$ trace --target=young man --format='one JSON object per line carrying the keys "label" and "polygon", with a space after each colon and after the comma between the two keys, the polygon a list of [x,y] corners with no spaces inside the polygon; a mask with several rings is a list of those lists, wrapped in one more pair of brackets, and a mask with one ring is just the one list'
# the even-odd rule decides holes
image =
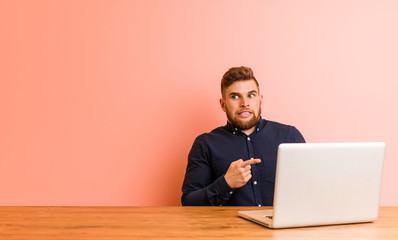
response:
{"label": "young man", "polygon": [[305,141],[300,132],[294,127],[267,120],[261,119],[261,106],[263,97],[259,91],[259,85],[250,68],[246,67],[236,67],[228,70],[224,75],[221,82],[221,89],[222,97],[220,101],[221,108],[226,112],[228,122],[225,126],[219,127],[208,133],[203,134],[197,137],[188,156],[188,164],[182,189],[183,193],[181,201],[183,205],[242,206],[273,206],[273,201],[277,151],[279,143],[301,143]]}

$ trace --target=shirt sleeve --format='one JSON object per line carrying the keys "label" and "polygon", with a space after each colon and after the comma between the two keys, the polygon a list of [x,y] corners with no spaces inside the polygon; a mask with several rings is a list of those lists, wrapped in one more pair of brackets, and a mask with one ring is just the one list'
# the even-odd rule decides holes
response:
{"label": "shirt sleeve", "polygon": [[297,128],[293,127],[292,127],[291,131],[292,129],[291,139],[292,143],[306,143],[306,142],[303,136]]}
{"label": "shirt sleeve", "polygon": [[225,204],[229,199],[234,190],[227,183],[223,175],[216,178],[213,173],[209,159],[209,155],[208,149],[202,136],[199,136],[195,141],[188,156],[188,162],[185,176],[182,188],[182,195],[181,202],[183,206],[217,206]]}

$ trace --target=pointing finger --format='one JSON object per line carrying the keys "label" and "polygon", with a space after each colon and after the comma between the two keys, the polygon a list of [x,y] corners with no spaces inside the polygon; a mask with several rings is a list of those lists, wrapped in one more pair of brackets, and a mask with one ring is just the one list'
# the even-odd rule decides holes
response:
{"label": "pointing finger", "polygon": [[261,159],[249,159],[251,160],[247,160],[242,163],[241,167],[244,167],[249,165],[256,164],[261,162]]}

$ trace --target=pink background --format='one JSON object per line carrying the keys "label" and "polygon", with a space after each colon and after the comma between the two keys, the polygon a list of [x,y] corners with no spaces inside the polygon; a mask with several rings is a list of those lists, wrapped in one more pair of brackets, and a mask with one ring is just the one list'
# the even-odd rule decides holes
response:
{"label": "pink background", "polygon": [[0,205],[180,205],[181,187],[185,171],[187,154],[196,136],[226,123],[226,119],[219,105],[221,75],[231,66],[252,66],[264,96],[263,117],[296,126],[309,142],[383,141],[387,143],[381,201],[382,205],[398,205],[398,110],[397,106],[398,74],[398,0],[365,0],[233,1],[229,0],[217,1],[121,1],[79,1],[0,1],[0,193]]}

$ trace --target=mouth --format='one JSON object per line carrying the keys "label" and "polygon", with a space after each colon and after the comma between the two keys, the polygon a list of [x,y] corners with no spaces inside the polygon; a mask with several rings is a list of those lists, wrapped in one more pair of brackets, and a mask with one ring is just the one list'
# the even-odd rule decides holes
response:
{"label": "mouth", "polygon": [[246,118],[251,116],[252,114],[252,112],[247,110],[245,110],[238,113],[238,115],[239,117]]}

